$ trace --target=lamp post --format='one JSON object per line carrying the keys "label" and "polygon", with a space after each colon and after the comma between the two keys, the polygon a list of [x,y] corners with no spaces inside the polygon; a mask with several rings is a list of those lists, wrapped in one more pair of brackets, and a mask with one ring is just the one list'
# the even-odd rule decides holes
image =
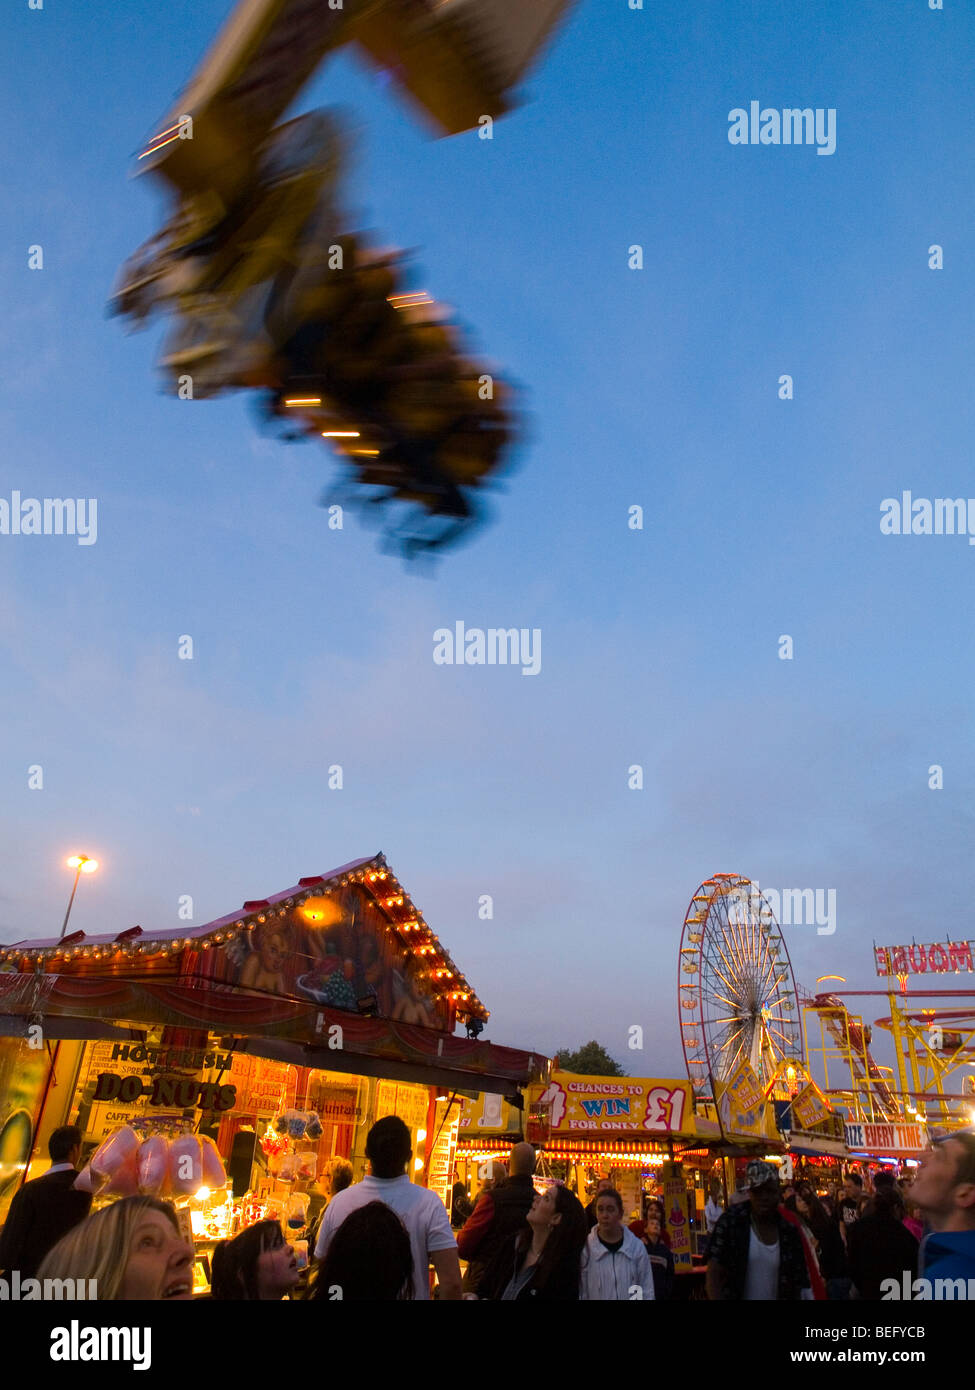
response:
{"label": "lamp post", "polygon": [[85,855],[73,855],[66,861],[69,867],[73,867],[76,871],[73,885],[67,909],[61,930],[59,940],[63,939],[65,934],[78,883],[82,872],[89,874],[94,872],[98,867],[99,862]]}

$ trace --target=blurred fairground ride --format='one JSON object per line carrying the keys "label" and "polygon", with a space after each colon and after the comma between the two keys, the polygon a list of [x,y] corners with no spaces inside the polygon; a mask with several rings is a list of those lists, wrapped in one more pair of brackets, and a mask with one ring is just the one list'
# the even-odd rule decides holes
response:
{"label": "blurred fairground ride", "polygon": [[138,326],[159,310],[172,320],[159,363],[175,393],[193,399],[241,389],[260,389],[265,417],[282,425],[281,438],[324,437],[348,467],[334,500],[409,504],[387,533],[407,554],[444,545],[468,530],[479,516],[473,494],[499,473],[524,432],[513,386],[466,352],[458,329],[427,292],[405,289],[402,253],[370,245],[342,211],[339,189],[350,143],[335,113],[314,112],[277,124],[326,56],[345,44],[356,43],[422,111],[440,135],[461,133],[512,109],[512,93],[566,11],[567,0],[346,0],[334,9],[327,0],[240,0],[200,67],[139,158],[140,170],[163,179],[173,207],[168,221],[123,266],[111,306]]}

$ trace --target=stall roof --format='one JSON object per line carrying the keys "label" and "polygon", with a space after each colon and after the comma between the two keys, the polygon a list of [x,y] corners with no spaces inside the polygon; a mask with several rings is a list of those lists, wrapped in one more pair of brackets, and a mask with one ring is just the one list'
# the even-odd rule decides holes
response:
{"label": "stall roof", "polygon": [[0,947],[0,964],[20,959],[27,962],[65,960],[80,956],[151,954],[154,947],[163,952],[187,945],[219,943],[226,934],[264,921],[269,912],[300,903],[315,894],[357,881],[373,892],[378,906],[406,949],[418,956],[434,953],[444,962],[444,976],[452,981],[450,989],[464,1015],[486,1020],[489,1014],[387,864],[383,852],[364,858],[360,858],[326,872],[300,878],[296,885],[265,898],[245,901],[240,909],[198,927],[147,929],[138,924],[116,933],[87,934],[79,931],[64,937],[28,938]]}
{"label": "stall roof", "polygon": [[195,928],[150,929],[134,926],[117,933],[97,934],[73,933],[63,940],[59,937],[29,938],[0,947],[0,957],[52,950],[64,946],[65,941],[87,946],[104,945],[137,939],[141,945],[179,940],[201,940],[221,929],[233,926],[237,921],[257,914],[259,910],[276,906],[308,894],[311,888],[329,886],[346,876],[355,876],[356,872],[380,862],[385,866],[385,856],[381,854],[356,860],[325,873],[299,879],[298,885],[261,900],[247,900],[240,910]]}
{"label": "stall roof", "polygon": [[[239,911],[199,926],[150,931],[136,926],[123,932],[27,939],[0,950],[0,1036],[22,1036],[24,1020],[49,1019],[52,1037],[132,1036],[128,1030],[163,1025],[223,1032],[235,1048],[300,1064],[487,1091],[518,1100],[520,1089],[548,1074],[547,1058],[478,1039],[452,1036],[454,1018],[485,1019],[488,1014],[380,853],[301,880],[294,887],[260,900],[247,900]],[[299,982],[299,990],[244,976],[240,961],[260,957],[251,943],[299,913],[309,918],[323,911],[330,892],[341,902],[348,887],[370,907],[368,933],[395,940],[400,963],[396,977],[402,987],[409,959],[423,973],[438,1007],[450,1005],[438,1027],[409,1009],[379,1009],[376,995],[357,998],[352,984],[336,998]],[[343,1039],[334,1051],[333,1032]]]}

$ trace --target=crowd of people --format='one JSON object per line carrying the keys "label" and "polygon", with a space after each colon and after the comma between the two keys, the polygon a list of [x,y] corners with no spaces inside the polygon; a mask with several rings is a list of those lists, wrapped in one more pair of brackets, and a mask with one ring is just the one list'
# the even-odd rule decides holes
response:
{"label": "crowd of people", "polygon": [[745,1185],[715,1224],[708,1243],[707,1297],[718,1300],[879,1300],[889,1293],[892,1279],[900,1290],[920,1276],[934,1285],[963,1280],[965,1288],[944,1292],[945,1298],[970,1297],[975,1285],[975,1134],[960,1131],[931,1146],[922,1159],[911,1184],[884,1170],[873,1175],[873,1192],[866,1193],[861,1175],[849,1172],[841,1188],[820,1196],[810,1182],[802,1180],[782,1186],[773,1166],[757,1159],[747,1165]]}
{"label": "crowd of people", "polygon": [[[277,1220],[260,1220],[214,1249],[209,1298],[218,1301],[341,1300],[633,1301],[665,1301],[675,1294],[675,1268],[663,1205],[651,1199],[626,1223],[623,1198],[608,1179],[601,1179],[588,1207],[562,1182],[535,1185],[536,1150],[525,1142],[513,1146],[508,1167],[494,1163],[473,1206],[461,1184],[455,1190],[450,1213],[436,1193],[410,1181],[411,1135],[403,1120],[387,1115],[372,1127],[365,1142],[370,1174],[354,1184],[351,1165],[340,1159],[332,1166],[329,1188],[310,1217],[312,1270],[307,1278]],[[713,1181],[705,1210],[707,1294],[713,1300],[879,1299],[886,1279],[975,1280],[975,1135],[962,1131],[931,1147],[908,1188],[889,1173],[876,1173],[870,1193],[857,1173],[847,1176],[843,1189],[823,1196],[805,1179],[782,1187],[776,1170],[764,1160],[748,1162],[743,1187],[723,1210],[719,1185]],[[51,1170],[18,1192],[0,1236],[0,1269],[25,1279],[95,1281],[98,1300],[185,1300],[193,1297],[194,1250],[182,1233],[172,1204],[146,1196],[124,1198],[90,1214],[91,1198],[73,1187],[81,1146],[81,1131],[69,1126],[55,1131],[50,1140]]]}

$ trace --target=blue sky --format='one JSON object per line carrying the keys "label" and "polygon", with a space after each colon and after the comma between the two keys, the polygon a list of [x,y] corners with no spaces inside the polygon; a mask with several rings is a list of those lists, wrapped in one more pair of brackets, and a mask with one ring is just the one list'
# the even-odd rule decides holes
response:
{"label": "blue sky", "polygon": [[[338,468],[325,450],[262,437],[243,396],[182,403],[164,394],[154,365],[162,328],[131,336],[104,311],[119,265],[160,221],[162,190],[130,177],[135,153],[170,106],[231,7],[223,0],[29,9],[9,7],[1,58],[3,304],[0,495],[97,497],[98,541],[0,535],[0,829],[5,847],[0,940],[58,930],[71,880],[62,858],[74,849],[100,857],[104,870],[81,886],[72,925],[90,931],[175,924],[178,897],[192,894],[197,923],[380,848],[491,1010],[492,1040],[549,1051],[596,1036],[636,1074],[682,1074],[675,987],[681,921],[695,887],[713,872],[740,872],[771,886],[836,889],[837,932],[786,931],[798,979],[836,972],[871,988],[871,945],[971,935],[967,885],[972,839],[972,550],[961,537],[881,536],[879,503],[888,496],[967,497],[972,487],[971,14],[953,0],[938,14],[922,0],[794,6],[581,0],[490,143],[470,134],[437,142],[365,64],[344,53],[321,69],[295,109],[341,104],[359,132],[346,198],[355,225],[417,252],[412,283],[453,306],[477,350],[524,388],[532,432],[485,529],[427,572],[405,569],[354,516],[333,532],[316,501]],[[542,671],[433,665],[433,631],[456,623],[541,629]],[[728,112],[750,102],[837,109],[837,150],[728,144]],[[627,1052],[626,1029],[644,1026],[645,1052]],[[27,270],[27,246],[44,245],[44,270]],[[477,919],[478,895],[493,895],[494,921]],[[795,400],[777,399],[780,374],[795,377]],[[328,790],[326,768],[342,764],[345,788]],[[180,635],[193,635],[195,659],[177,660]],[[643,765],[644,790],[628,790],[627,768]],[[944,270],[928,269],[930,244],[944,245]],[[645,508],[644,530],[627,528],[630,505]],[[43,765],[44,790],[27,789],[31,764]],[[794,638],[794,660],[778,659],[780,634]],[[630,245],[643,246],[644,270],[627,268]],[[927,787],[933,763],[944,766],[944,790]]]}

